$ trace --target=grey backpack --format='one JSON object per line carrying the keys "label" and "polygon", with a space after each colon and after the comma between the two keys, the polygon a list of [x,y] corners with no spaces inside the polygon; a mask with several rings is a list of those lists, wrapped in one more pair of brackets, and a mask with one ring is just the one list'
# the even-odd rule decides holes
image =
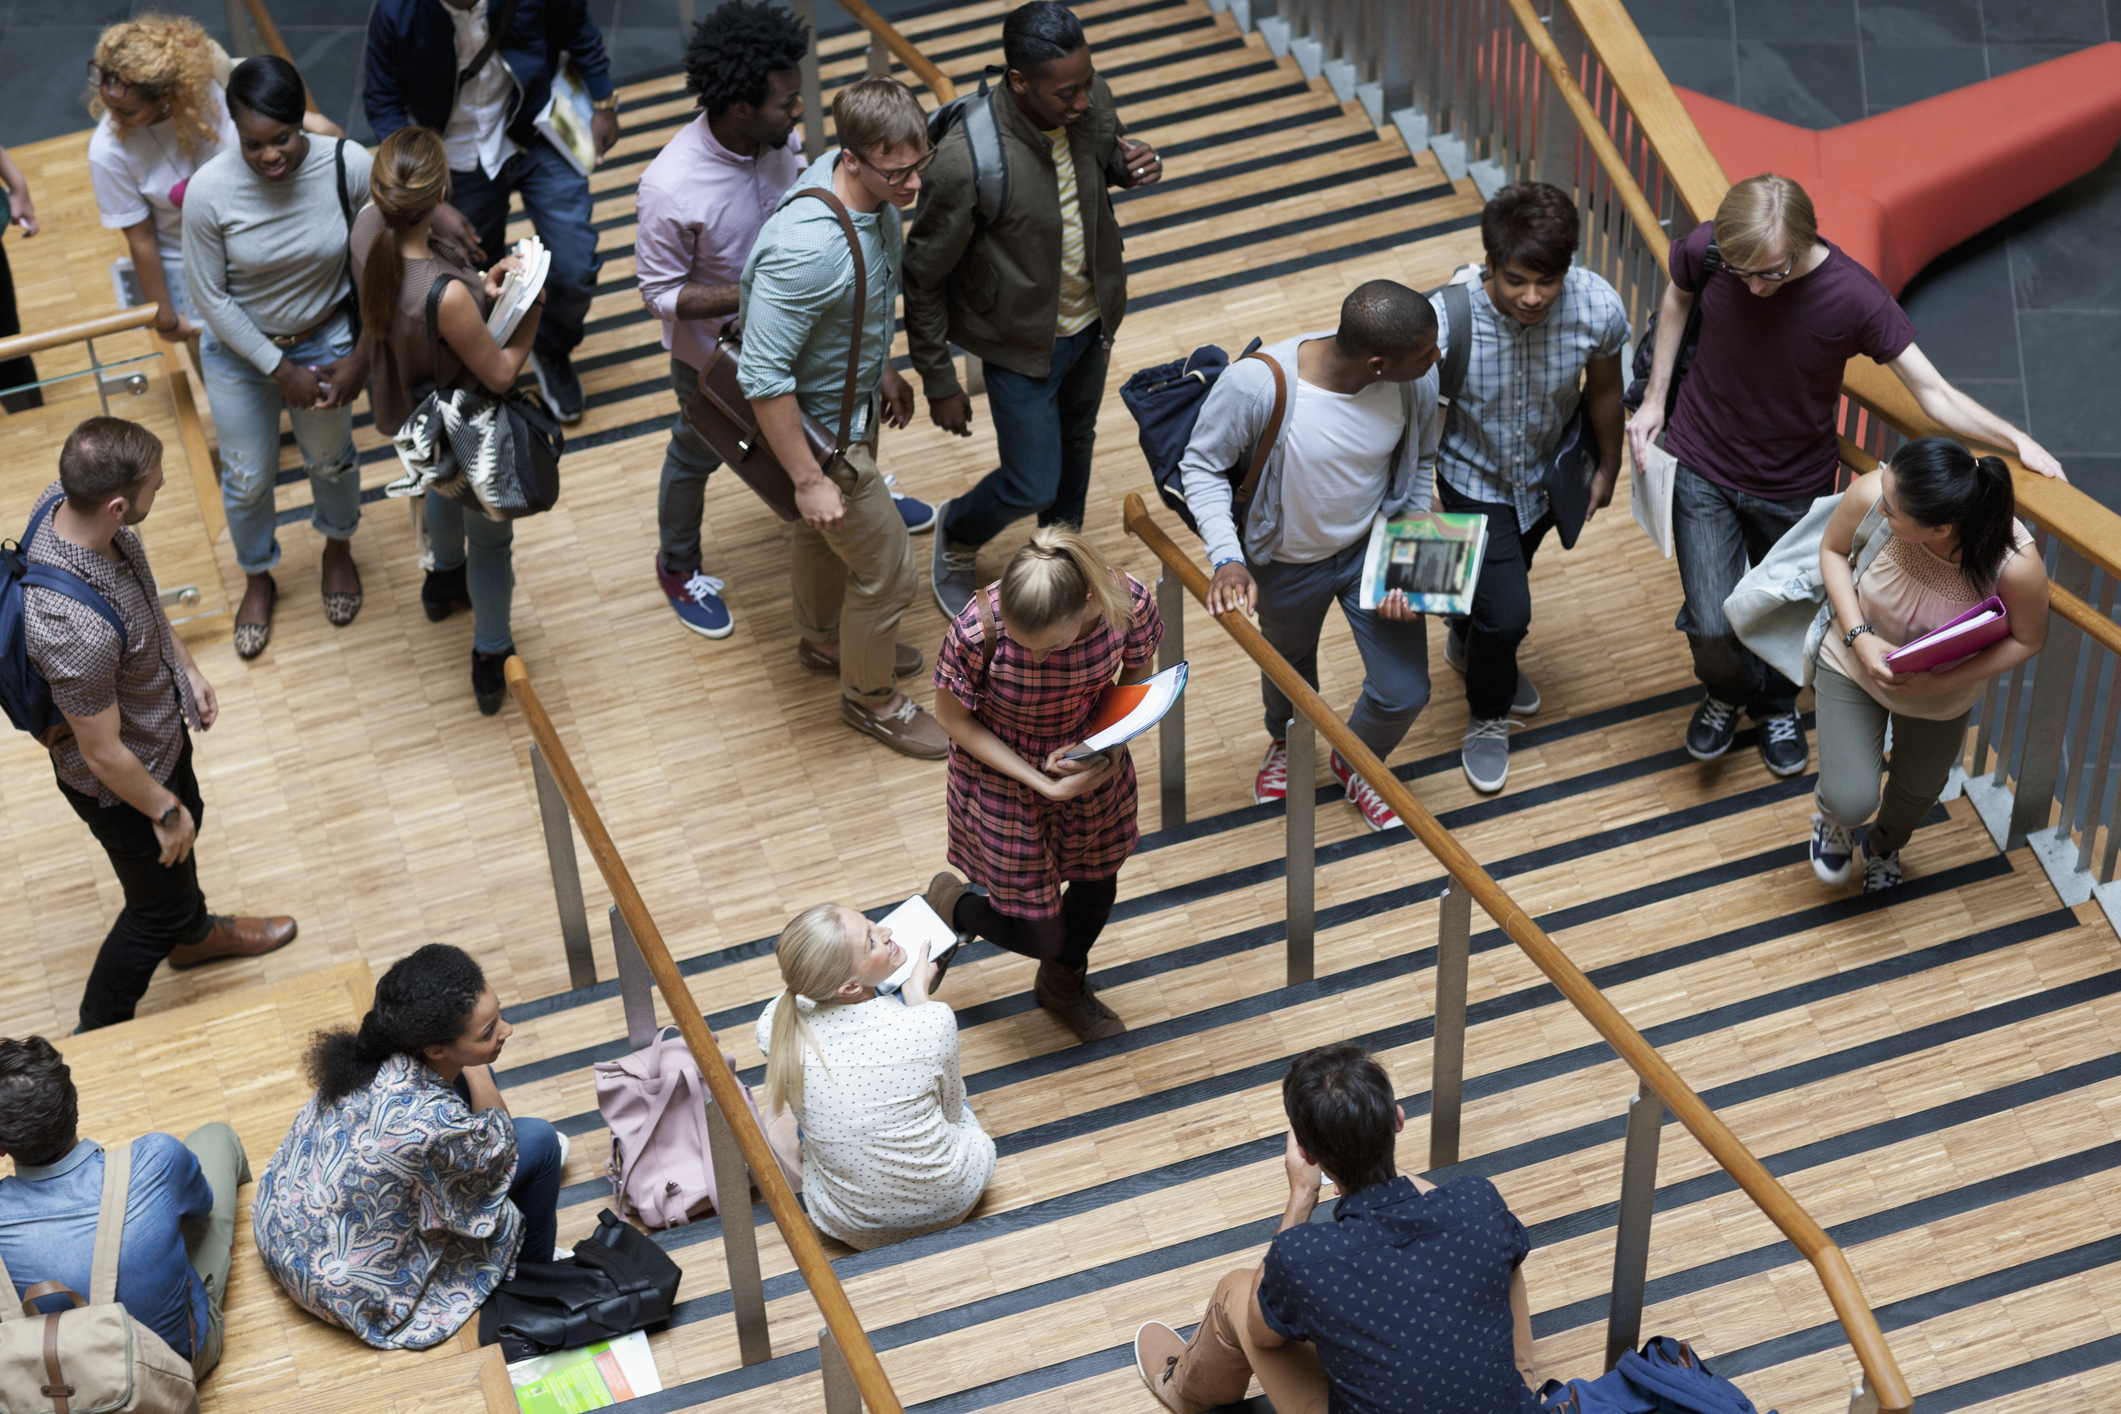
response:
{"label": "grey backpack", "polygon": [[[200,1407],[190,1362],[176,1354],[158,1334],[130,1316],[116,1298],[120,1250],[132,1153],[129,1145],[105,1150],[104,1185],[94,1244],[89,1299],[52,1280],[29,1287],[18,1311],[12,1298],[14,1287],[3,1260],[0,1270],[0,1408],[14,1414],[198,1414]],[[31,1304],[48,1294],[69,1296],[74,1308],[44,1315]],[[196,1351],[199,1335],[193,1318],[192,1342]]]}

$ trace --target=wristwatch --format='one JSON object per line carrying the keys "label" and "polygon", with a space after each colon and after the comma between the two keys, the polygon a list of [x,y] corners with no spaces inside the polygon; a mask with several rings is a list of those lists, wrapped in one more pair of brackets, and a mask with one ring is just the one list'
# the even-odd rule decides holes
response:
{"label": "wristwatch", "polygon": [[163,829],[173,829],[180,819],[182,808],[181,802],[173,802],[171,806],[157,819],[156,823]]}
{"label": "wristwatch", "polygon": [[620,101],[618,95],[614,93],[603,98],[593,100],[591,106],[594,111],[617,113]]}
{"label": "wristwatch", "polygon": [[1867,633],[1875,633],[1874,629],[1868,624],[1860,624],[1846,632],[1844,639],[1844,646],[1852,648],[1857,637]]}

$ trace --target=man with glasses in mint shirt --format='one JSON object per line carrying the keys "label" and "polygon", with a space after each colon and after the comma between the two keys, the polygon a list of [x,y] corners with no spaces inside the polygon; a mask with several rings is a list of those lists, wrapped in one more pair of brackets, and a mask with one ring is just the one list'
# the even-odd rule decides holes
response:
{"label": "man with glasses in mint shirt", "polygon": [[[1932,421],[1961,438],[2015,453],[2028,469],[2059,478],[2060,464],[2031,438],[1948,384],[1914,343],[1916,329],[1876,276],[1819,234],[1810,198],[1790,179],[1765,173],[1734,184],[1715,215],[1670,247],[1671,279],[1659,312],[1653,365],[1641,409],[1629,424],[1630,447],[1639,465],[1659,438],[1677,461],[1671,523],[1685,599],[1675,625],[1689,637],[1696,675],[1707,691],[1686,729],[1685,748],[1698,761],[1720,758],[1732,745],[1741,711],[1758,724],[1762,762],[1778,777],[1799,774],[1808,764],[1809,748],[1795,704],[1798,688],[1737,641],[1722,606],[1741,578],[1803,517],[1816,497],[1833,491],[1839,462],[1836,426],[1842,377],[1847,361],[1860,353],[1893,370]],[[1667,422],[1666,402],[1687,316],[1696,297],[1704,301],[1698,342]],[[1721,269],[1707,265],[1712,240]]]}

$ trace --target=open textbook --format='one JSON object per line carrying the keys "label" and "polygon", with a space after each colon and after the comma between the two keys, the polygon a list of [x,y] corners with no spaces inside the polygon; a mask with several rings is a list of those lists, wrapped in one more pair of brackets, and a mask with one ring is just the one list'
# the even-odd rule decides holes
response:
{"label": "open textbook", "polygon": [[507,274],[489,313],[487,324],[497,343],[505,345],[517,330],[524,316],[543,289],[551,266],[550,252],[534,234],[518,242],[512,252],[521,258],[521,267]]}
{"label": "open textbook", "polygon": [[636,1331],[619,1338],[574,1349],[553,1352],[510,1363],[506,1368],[521,1414],[577,1414],[611,1407],[619,1403],[663,1390],[644,1332]]}
{"label": "open textbook", "polygon": [[1154,727],[1183,694],[1188,676],[1188,664],[1183,661],[1138,683],[1106,686],[1086,727],[1084,740],[1066,753],[1064,759],[1082,760],[1122,744]]}
{"label": "open textbook", "polygon": [[912,976],[914,968],[922,955],[922,945],[927,944],[927,962],[944,960],[958,945],[957,933],[928,904],[924,895],[914,895],[880,920],[881,926],[890,929],[893,941],[905,948],[906,962],[875,989],[881,994],[897,993]]}
{"label": "open textbook", "polygon": [[1404,591],[1409,607],[1419,614],[1468,614],[1484,554],[1487,535],[1487,517],[1481,514],[1428,511],[1388,517],[1380,513],[1374,524],[1360,579],[1360,607],[1375,611],[1393,591]]}

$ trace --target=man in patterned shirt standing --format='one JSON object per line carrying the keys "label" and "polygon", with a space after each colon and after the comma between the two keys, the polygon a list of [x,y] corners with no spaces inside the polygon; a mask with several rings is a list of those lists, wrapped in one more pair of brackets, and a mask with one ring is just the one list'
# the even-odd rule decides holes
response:
{"label": "man in patterned shirt standing", "polygon": [[1097,77],[1080,19],[1055,0],[1033,0],[1010,13],[1003,27],[1006,77],[987,103],[999,138],[1006,174],[999,213],[980,211],[978,163],[968,129],[978,112],[969,110],[939,143],[906,244],[904,268],[908,347],[936,426],[969,437],[972,409],[950,356],[953,343],[982,360],[1001,464],[966,494],[939,507],[930,586],[945,616],[956,618],[977,587],[976,553],[1012,521],[1035,512],[1039,525],[1082,523],[1108,356],[1127,303],[1120,232],[1105,188],[1145,186],[1161,178],[1161,163],[1148,145],[1125,138],[1108,86]]}
{"label": "man in patterned shirt standing", "polygon": [[1541,694],[1517,666],[1517,648],[1528,631],[1532,608],[1527,577],[1534,553],[1556,521],[1544,487],[1545,463],[1584,404],[1598,454],[1586,520],[1611,502],[1623,444],[1621,355],[1630,331],[1625,307],[1605,279],[1571,262],[1578,244],[1578,215],[1573,200],[1557,187],[1537,182],[1506,186],[1487,203],[1481,222],[1486,264],[1466,292],[1470,330],[1453,327],[1445,289],[1430,294],[1439,319],[1439,347],[1448,350],[1471,337],[1462,388],[1452,395],[1438,452],[1437,484],[1442,510],[1486,514],[1489,536],[1471,613],[1448,624],[1445,660],[1464,674],[1470,720],[1462,744],[1462,769],[1478,791],[1497,792],[1507,783],[1510,717],[1537,713]]}
{"label": "man in patterned shirt standing", "polygon": [[60,480],[39,497],[38,506],[57,500],[27,547],[27,560],[69,571],[94,589],[125,625],[122,641],[97,607],[37,585],[24,590],[26,651],[66,720],[46,741],[62,793],[105,849],[126,899],[91,969],[79,1010],[79,1031],[128,1021],[161,961],[181,970],[224,958],[260,956],[293,941],[297,925],[291,917],[233,918],[208,913],[192,852],[203,811],[187,726],[208,730],[218,714],[216,697],[188,648],[171,630],[135,526],[147,516],[164,481],[161,440],[138,423],[94,416],[73,430],[60,453]]}

